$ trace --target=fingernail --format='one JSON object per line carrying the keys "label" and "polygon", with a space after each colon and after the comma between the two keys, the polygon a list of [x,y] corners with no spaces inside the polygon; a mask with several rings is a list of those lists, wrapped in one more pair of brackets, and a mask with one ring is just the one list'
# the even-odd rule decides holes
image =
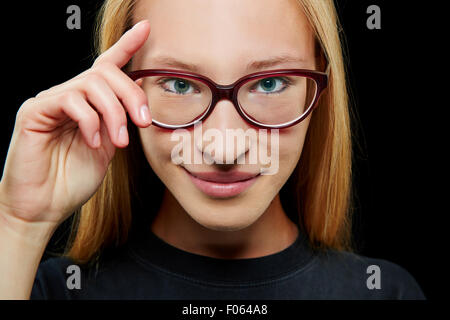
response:
{"label": "fingernail", "polygon": [[99,147],[101,142],[100,137],[100,133],[97,131],[95,134],[93,139],[93,143],[94,147],[97,147],[95,148]]}
{"label": "fingernail", "polygon": [[150,118],[149,109],[147,105],[143,105],[140,109],[140,114],[142,119],[145,123],[149,123],[150,122]]}
{"label": "fingernail", "polygon": [[147,21],[145,20],[143,20],[135,24],[132,28],[133,29],[137,28],[139,26],[145,22]]}
{"label": "fingernail", "polygon": [[121,144],[127,144],[128,142],[128,137],[127,128],[125,125],[120,128],[119,133],[118,139]]}

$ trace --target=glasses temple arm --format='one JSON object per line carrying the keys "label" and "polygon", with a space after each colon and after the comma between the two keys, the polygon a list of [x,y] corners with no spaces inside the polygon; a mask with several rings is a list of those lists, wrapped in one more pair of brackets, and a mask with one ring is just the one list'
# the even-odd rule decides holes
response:
{"label": "glasses temple arm", "polygon": [[331,69],[331,65],[328,63],[327,67],[325,71],[325,72],[327,75],[328,77],[330,75]]}

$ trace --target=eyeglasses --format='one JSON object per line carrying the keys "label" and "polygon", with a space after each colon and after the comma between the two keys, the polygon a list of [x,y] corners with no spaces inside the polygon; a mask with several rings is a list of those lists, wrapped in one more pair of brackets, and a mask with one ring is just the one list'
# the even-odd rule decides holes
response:
{"label": "eyeglasses", "polygon": [[130,72],[128,76],[135,81],[139,80],[142,88],[148,97],[148,101],[152,116],[153,124],[166,129],[174,129],[190,127],[207,118],[212,112],[218,101],[225,99],[231,101],[242,118],[249,123],[260,128],[273,129],[286,128],[297,124],[304,120],[315,107],[321,94],[328,85],[329,67],[326,72],[301,69],[285,69],[266,71],[250,74],[239,79],[230,85],[219,85],[207,77],[194,73],[163,69],[149,69]]}

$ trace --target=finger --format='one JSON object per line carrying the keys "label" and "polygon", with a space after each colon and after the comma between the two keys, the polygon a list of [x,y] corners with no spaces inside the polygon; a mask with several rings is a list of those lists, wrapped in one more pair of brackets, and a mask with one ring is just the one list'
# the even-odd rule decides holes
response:
{"label": "finger", "polygon": [[53,119],[63,119],[67,117],[76,122],[88,146],[94,149],[100,147],[101,143],[100,132],[100,120],[97,113],[86,101],[82,93],[75,90],[68,91],[62,92],[60,94],[41,98],[35,102],[39,101],[39,106],[45,106],[38,109],[36,113],[33,111],[34,115],[40,113],[49,116]]}
{"label": "finger", "polygon": [[147,20],[143,20],[135,25],[132,29],[128,30],[114,45],[98,57],[94,63],[94,66],[100,63],[108,62],[114,64],[120,68],[126,65],[135,53],[143,46],[149,35],[150,31],[150,25]]}
{"label": "finger", "polygon": [[71,90],[73,87],[73,83],[74,81],[84,77],[90,73],[91,73],[91,69],[87,69],[73,78],[66,81],[62,83],[60,83],[40,92],[34,97],[39,98],[58,95],[59,94],[65,91]]}
{"label": "finger", "polygon": [[[127,64],[132,57],[142,46],[148,38],[150,29],[150,25],[147,19],[139,22],[131,29],[126,32],[115,44],[96,59],[93,66],[95,66],[101,63],[108,62],[114,64],[120,68]],[[52,95],[65,88],[73,80],[84,77],[84,76],[91,71],[88,69],[72,79],[41,92],[36,97],[38,98]]]}
{"label": "finger", "polygon": [[77,89],[85,85],[90,78],[89,75],[97,75],[104,78],[113,91],[130,115],[130,117],[136,125],[144,128],[149,126],[152,122],[147,100],[147,96],[140,86],[139,83],[132,80],[120,69],[116,66],[109,63],[103,63],[94,69],[90,69],[88,73],[84,73],[69,82],[61,84],[39,93],[35,98],[56,95],[68,90]]}
{"label": "finger", "polygon": [[79,84],[79,88],[85,95],[88,102],[101,114],[108,129],[109,135],[111,140],[116,146],[121,148],[127,146],[129,142],[128,139],[127,120],[125,110],[112,89],[111,89],[106,81],[100,75],[90,74],[82,79],[78,80]]}
{"label": "finger", "polygon": [[[150,23],[146,20],[139,22],[131,29],[126,32],[111,48],[106,51],[95,60],[94,66],[104,63],[112,63],[120,68],[127,64],[132,57],[142,46],[148,38],[150,29]],[[39,93],[36,98],[53,95],[67,89],[70,85],[72,81],[83,77],[91,72],[91,69],[88,69],[69,80],[65,82],[52,87]]]}
{"label": "finger", "polygon": [[149,109],[147,96],[141,87],[123,72],[123,71],[113,64],[108,63],[100,65],[96,70],[106,81],[120,100],[130,115],[131,118],[136,125],[143,127],[148,127],[151,123],[151,117]]}

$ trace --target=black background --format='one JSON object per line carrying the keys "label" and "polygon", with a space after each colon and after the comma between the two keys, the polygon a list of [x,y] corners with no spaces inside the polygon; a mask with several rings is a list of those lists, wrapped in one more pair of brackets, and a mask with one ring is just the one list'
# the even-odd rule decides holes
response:
{"label": "black background", "polygon": [[[446,275],[445,265],[438,254],[446,254],[443,249],[439,252],[444,233],[439,230],[447,213],[439,203],[445,197],[446,186],[440,166],[444,160],[445,145],[438,143],[441,118],[438,113],[447,103],[440,101],[439,91],[433,82],[440,82],[430,72],[439,68],[441,57],[431,36],[436,33],[427,31],[430,7],[416,6],[408,1],[395,1],[337,0],[337,5],[346,38],[347,58],[353,105],[359,116],[359,126],[357,142],[360,146],[355,148],[355,186],[357,197],[354,221],[355,236],[360,254],[392,261],[404,267],[415,277],[429,299],[439,298]],[[92,37],[94,17],[102,1],[61,1],[12,2],[8,10],[4,10],[1,22],[3,33],[3,84],[1,124],[0,159],[3,166],[14,125],[15,115],[22,102],[43,90],[69,79],[91,66],[94,56]],[[82,30],[68,30],[66,26],[66,8],[72,4],[80,5],[82,13]],[[368,30],[366,26],[367,7],[373,4],[380,6],[382,13],[382,30]],[[61,227],[49,245],[50,250],[67,234]]]}

